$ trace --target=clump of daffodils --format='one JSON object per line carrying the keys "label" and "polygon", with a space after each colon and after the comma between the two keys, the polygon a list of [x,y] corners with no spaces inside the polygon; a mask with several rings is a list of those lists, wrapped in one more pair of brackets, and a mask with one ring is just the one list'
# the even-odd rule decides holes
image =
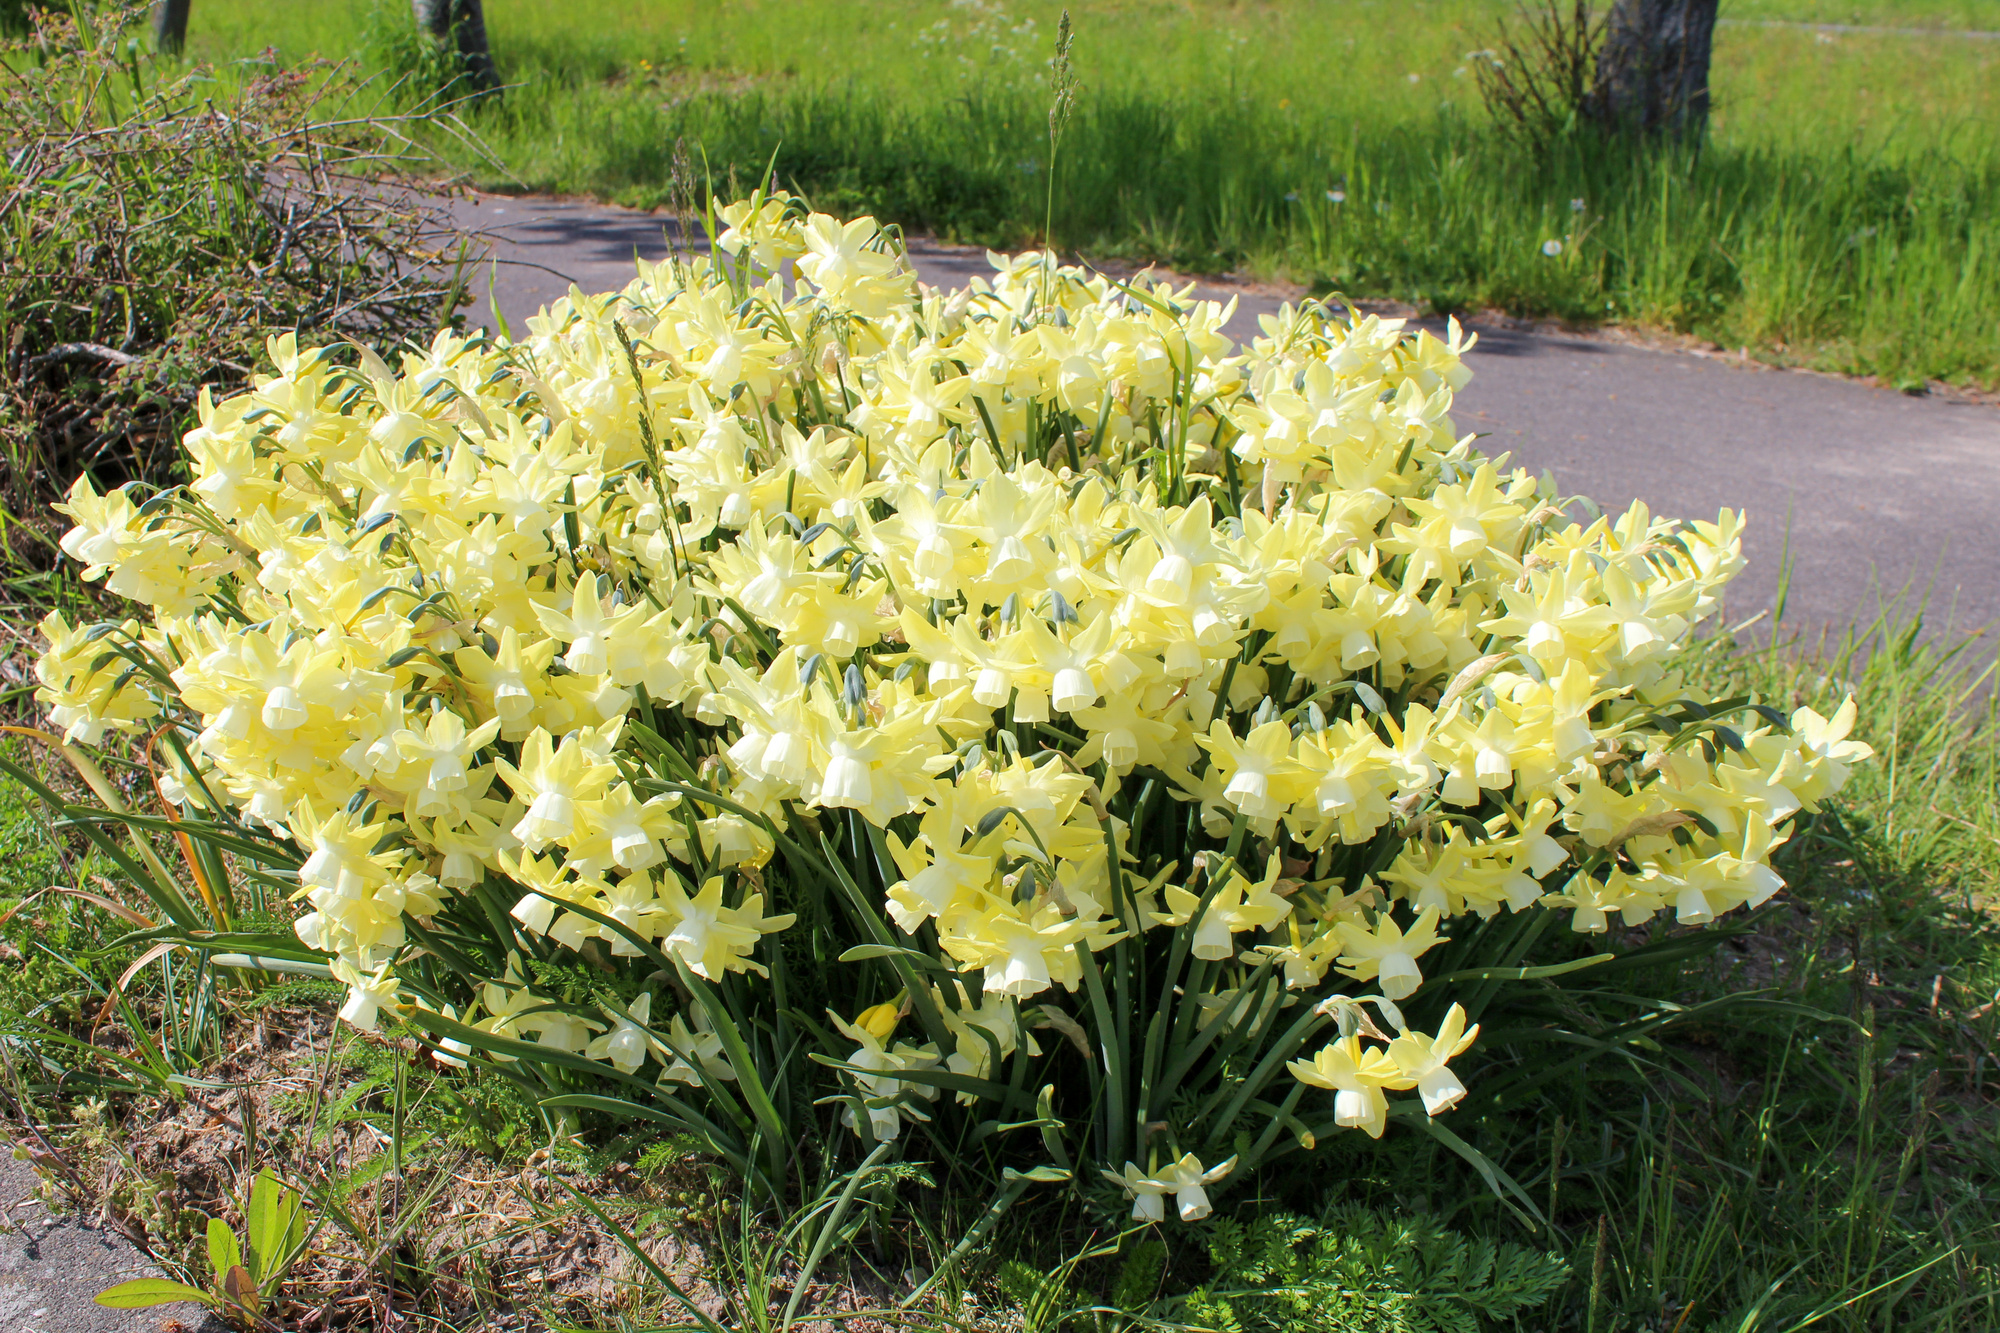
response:
{"label": "clump of daffodils", "polygon": [[[764,194],[719,211],[722,259],[645,264],[623,293],[558,300],[513,344],[443,333],[391,364],[273,341],[274,371],[243,396],[202,404],[182,489],[73,489],[63,549],[132,610],[91,627],[48,617],[39,697],[71,743],[171,734],[160,785],[189,826],[241,830],[298,903],[296,936],[351,987],[346,1017],[367,1027],[386,1009],[445,1034],[448,1056],[518,1061],[545,1047],[690,1104],[736,1096],[763,1031],[791,1023],[853,1134],[878,1142],[1005,1091],[1009,1063],[1108,1062],[1109,979],[1183,966],[1188,1021],[1167,1024],[1171,1041],[1260,1043],[1292,1124],[1382,1134],[1395,1094],[1437,1116],[1467,1094],[1455,1068],[1479,1032],[1447,994],[1429,1031],[1403,1025],[1401,1006],[1426,1002],[1426,955],[1485,917],[1555,910],[1583,933],[1670,916],[1694,925],[1771,898],[1787,819],[1834,793],[1867,748],[1846,739],[1855,711],[1717,721],[1674,671],[1673,656],[1742,565],[1738,516],[1681,524],[1645,510],[1576,522],[1542,483],[1476,451],[1450,418],[1466,343],[1309,305],[1281,310],[1246,348],[1221,333],[1228,309],[1147,280],[1125,285],[1025,254],[959,293],[924,288],[872,219],[843,222]],[[1097,1164],[1147,1217],[1204,1215],[1207,1184],[1244,1177],[1258,1154],[1118,1066],[1154,1110],[1105,1131]],[[539,990],[537,965],[584,961],[625,988],[594,1008]]]}

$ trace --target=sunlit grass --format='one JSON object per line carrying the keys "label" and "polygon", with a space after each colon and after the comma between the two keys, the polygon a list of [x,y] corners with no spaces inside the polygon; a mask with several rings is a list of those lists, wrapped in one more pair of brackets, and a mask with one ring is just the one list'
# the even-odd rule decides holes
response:
{"label": "sunlit grass", "polygon": [[[1734,8],[1716,43],[1714,134],[1701,154],[1649,155],[1582,137],[1535,158],[1497,142],[1468,61],[1514,9],[1503,0],[1219,4],[1078,0],[1078,63],[1085,85],[1055,190],[1055,235],[1083,251],[1301,279],[1354,296],[1681,329],[1769,356],[1916,386],[1929,379],[1994,383],[2000,369],[2000,42],[1758,27],[1753,20],[2000,29],[2000,2],[1965,0],[1909,10],[1878,0],[1839,7],[1775,0]],[[465,114],[493,156],[446,150],[487,188],[586,194],[647,208],[664,202],[674,144],[685,141],[727,195],[775,162],[777,177],[832,212],[873,212],[954,239],[1012,246],[1039,241],[1046,198],[1045,70],[1057,9],[1023,4],[729,0],[713,4],[489,1],[487,19],[508,93]],[[210,0],[190,36],[194,54],[226,61],[272,46],[285,62],[316,54],[381,66],[406,10],[386,0],[266,9],[243,0]]]}
{"label": "sunlit grass", "polygon": [[[488,25],[504,75],[534,94],[546,83],[579,98],[643,99],[660,72],[679,69],[747,78],[768,89],[856,84],[890,100],[942,101],[967,85],[1039,88],[1059,6],[1042,4],[724,0],[714,3],[487,0]],[[1081,33],[1078,54],[1089,85],[1101,92],[1139,91],[1163,101],[1224,99],[1286,111],[1295,122],[1323,116],[1374,123],[1409,121],[1449,108],[1473,115],[1478,103],[1464,60],[1515,10],[1510,0],[1193,3],[1158,0],[1079,0],[1069,5]],[[1719,142],[1742,144],[1803,141],[1825,148],[1866,136],[1908,150],[1946,146],[2000,119],[2000,43],[1758,28],[1757,20],[2000,30],[2000,2],[1979,0],[1902,5],[1889,0],[1748,0],[1731,5],[1714,56]],[[209,0],[190,31],[191,54],[229,60],[273,47],[285,58],[359,55],[362,33],[378,9],[400,19],[404,6],[365,0],[273,8],[243,0]]]}
{"label": "sunlit grass", "polygon": [[1724,21],[1777,21],[1888,27],[1922,30],[2000,31],[2000,4],[1993,0],[1732,0]]}

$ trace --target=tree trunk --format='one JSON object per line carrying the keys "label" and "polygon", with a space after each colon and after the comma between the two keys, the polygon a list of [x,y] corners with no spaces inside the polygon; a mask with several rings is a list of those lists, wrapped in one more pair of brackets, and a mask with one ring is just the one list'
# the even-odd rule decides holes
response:
{"label": "tree trunk", "polygon": [[497,88],[498,82],[488,43],[481,0],[412,0],[412,8],[419,27],[438,42],[454,44],[466,79],[475,91],[486,92]]}
{"label": "tree trunk", "polygon": [[156,49],[163,54],[177,54],[183,49],[191,4],[191,0],[155,0],[152,21]]}
{"label": "tree trunk", "polygon": [[1708,82],[1713,32],[1719,0],[1615,0],[1596,67],[1595,114],[1610,125],[1647,134],[1699,135],[1705,127],[1710,101]]}

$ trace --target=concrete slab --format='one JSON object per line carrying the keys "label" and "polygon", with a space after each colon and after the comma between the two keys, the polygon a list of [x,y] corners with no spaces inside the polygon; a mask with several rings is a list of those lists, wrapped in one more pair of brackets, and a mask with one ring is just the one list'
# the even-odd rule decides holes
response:
{"label": "concrete slab", "polygon": [[50,1210],[34,1197],[39,1178],[30,1165],[7,1154],[0,1161],[0,1287],[0,1329],[8,1333],[159,1333],[173,1319],[189,1330],[204,1328],[205,1311],[193,1303],[138,1310],[112,1310],[94,1303],[96,1293],[136,1277],[163,1275],[127,1238],[71,1213]]}

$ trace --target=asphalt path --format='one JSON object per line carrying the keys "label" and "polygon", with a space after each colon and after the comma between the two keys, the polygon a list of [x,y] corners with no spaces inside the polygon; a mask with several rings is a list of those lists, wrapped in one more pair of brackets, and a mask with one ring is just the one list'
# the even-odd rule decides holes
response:
{"label": "asphalt path", "polygon": [[37,1196],[37,1176],[32,1166],[13,1157],[4,1138],[0,1138],[0,1329],[10,1333],[158,1333],[169,1318],[191,1333],[224,1333],[223,1326],[206,1317],[200,1306],[185,1303],[140,1310],[111,1310],[94,1303],[95,1294],[134,1277],[160,1277],[160,1273],[128,1240],[98,1223],[62,1209],[52,1210]]}
{"label": "asphalt path", "polygon": [[[1453,411],[1461,429],[1484,433],[1483,448],[1554,476],[1565,493],[1588,495],[1609,510],[1642,499],[1658,514],[1710,519],[1724,506],[1748,513],[1747,570],[1734,584],[1724,613],[1733,624],[1772,613],[1785,583],[1784,631],[1811,633],[1870,621],[1885,609],[1924,610],[1927,629],[1953,635],[2000,623],[2000,408],[1928,396],[1914,397],[1841,379],[1587,337],[1556,335],[1474,323],[1480,342],[1466,359],[1475,374]],[[664,217],[585,202],[475,195],[451,203],[458,222],[491,246],[471,282],[477,296],[469,322],[493,327],[495,305],[518,337],[528,315],[576,285],[586,292],[617,290],[631,279],[635,256],[656,260],[668,251]],[[988,270],[982,250],[916,240],[910,256],[925,282],[953,288]],[[1284,296],[1279,291],[1214,285],[1202,294],[1240,301],[1228,332],[1245,340]]]}

